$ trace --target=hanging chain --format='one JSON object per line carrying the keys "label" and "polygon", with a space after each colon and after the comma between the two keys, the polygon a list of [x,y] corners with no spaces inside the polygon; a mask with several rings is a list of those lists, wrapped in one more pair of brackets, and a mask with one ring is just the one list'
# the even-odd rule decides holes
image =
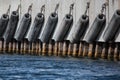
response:
{"label": "hanging chain", "polygon": [[54,13],[58,13],[59,4],[60,3],[56,4],[55,10]]}
{"label": "hanging chain", "polygon": [[43,13],[44,15],[45,11],[45,6],[44,4],[41,8],[41,13]]}
{"label": "hanging chain", "polygon": [[107,0],[108,6],[108,12],[107,10],[108,14],[108,23],[109,21],[109,16],[110,18],[109,11],[109,0]]}
{"label": "hanging chain", "polygon": [[9,7],[6,13],[8,16],[10,13],[11,5],[9,5]]}
{"label": "hanging chain", "polygon": [[31,14],[32,13],[32,9],[33,3],[29,6],[28,11],[28,13]]}
{"label": "hanging chain", "polygon": [[21,18],[22,12],[21,13],[22,5],[21,4],[22,0],[20,0],[19,9],[19,16],[20,14],[19,18]]}
{"label": "hanging chain", "polygon": [[87,2],[86,10],[84,14],[85,15],[87,15],[87,11],[89,15],[89,12],[90,2]]}
{"label": "hanging chain", "polygon": [[108,1],[102,5],[101,14],[103,14],[105,12],[106,15],[106,8],[108,5],[109,4]]}
{"label": "hanging chain", "polygon": [[20,5],[19,3],[17,10],[15,11],[19,12],[20,10]]}
{"label": "hanging chain", "polygon": [[70,8],[69,15],[72,15],[73,14],[74,4],[74,3],[70,5]]}

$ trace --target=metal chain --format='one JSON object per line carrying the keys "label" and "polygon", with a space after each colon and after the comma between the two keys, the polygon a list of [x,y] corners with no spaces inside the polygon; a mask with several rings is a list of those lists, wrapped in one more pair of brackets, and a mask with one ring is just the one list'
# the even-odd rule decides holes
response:
{"label": "metal chain", "polygon": [[8,16],[10,13],[11,5],[9,5],[9,7],[6,13]]}
{"label": "metal chain", "polygon": [[15,11],[19,12],[20,8],[20,4],[19,3],[17,10]]}
{"label": "metal chain", "polygon": [[88,10],[89,12],[90,2],[87,2],[86,10],[84,14],[85,15],[87,15]]}
{"label": "metal chain", "polygon": [[74,3],[70,5],[70,8],[69,15],[72,15],[73,13],[73,8],[74,10],[73,6],[74,8]]}
{"label": "metal chain", "polygon": [[19,9],[20,7],[19,12],[20,15],[19,18],[21,18],[22,12],[21,8],[22,10],[22,5],[21,4],[22,0],[20,0]]}
{"label": "metal chain", "polygon": [[109,3],[107,2],[106,2],[102,5],[101,14],[105,13],[103,12],[106,11],[106,7],[107,7]]}
{"label": "metal chain", "polygon": [[45,6],[44,4],[41,8],[41,13],[43,13],[44,15],[45,11]]}
{"label": "metal chain", "polygon": [[32,9],[33,3],[29,6],[28,11],[28,13],[31,14],[32,13]]}
{"label": "metal chain", "polygon": [[54,13],[58,13],[59,4],[60,3],[56,4],[55,10]]}

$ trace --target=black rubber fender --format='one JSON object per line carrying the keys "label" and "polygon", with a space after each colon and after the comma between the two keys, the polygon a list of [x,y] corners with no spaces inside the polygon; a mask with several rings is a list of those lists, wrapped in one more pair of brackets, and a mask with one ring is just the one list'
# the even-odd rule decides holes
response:
{"label": "black rubber fender", "polygon": [[42,31],[39,38],[42,42],[47,43],[49,42],[54,32],[58,22],[58,14],[54,13],[50,13],[52,14],[50,15],[46,24],[42,30]]}
{"label": "black rubber fender", "polygon": [[3,38],[3,35],[7,27],[7,26],[9,19],[9,15],[5,14],[3,14],[0,19],[0,38]]}
{"label": "black rubber fender", "polygon": [[104,33],[103,38],[105,42],[114,41],[117,35],[118,33],[119,35],[120,23],[120,10],[116,10],[112,17],[110,22],[109,23],[107,28]]}
{"label": "black rubber fender", "polygon": [[19,13],[17,11],[13,11],[11,14],[7,27],[3,36],[4,40],[7,42],[9,42],[13,40],[16,29],[18,24],[19,18]]}
{"label": "black rubber fender", "polygon": [[38,13],[37,16],[36,16],[32,26],[30,30],[31,30],[29,34],[28,35],[28,41],[33,42],[35,42],[38,38],[40,34],[42,27],[43,27],[45,18],[43,13]]}
{"label": "black rubber fender", "polygon": [[65,40],[69,32],[69,31],[71,28],[73,24],[73,16],[68,14],[66,15],[65,16],[63,19],[61,24],[59,24],[61,25],[57,27],[54,34],[52,38],[54,41],[61,42]]}
{"label": "black rubber fender", "polygon": [[104,29],[106,24],[106,18],[104,14],[98,14],[93,23],[88,32],[88,33],[85,38],[85,41],[89,43],[94,42],[97,40],[99,40],[97,39],[101,36],[98,36],[102,33],[100,32],[103,32]]}
{"label": "black rubber fender", "polygon": [[85,15],[82,15],[75,26],[73,26],[67,38],[67,40],[68,40],[72,43],[78,43],[82,37],[83,37],[85,33],[88,28],[89,24],[89,16]]}
{"label": "black rubber fender", "polygon": [[25,37],[27,33],[29,28],[30,28],[31,22],[32,18],[31,20],[31,15],[29,13],[25,13],[27,14],[24,14],[18,26],[18,28],[15,34],[14,38],[18,41],[22,41]]}

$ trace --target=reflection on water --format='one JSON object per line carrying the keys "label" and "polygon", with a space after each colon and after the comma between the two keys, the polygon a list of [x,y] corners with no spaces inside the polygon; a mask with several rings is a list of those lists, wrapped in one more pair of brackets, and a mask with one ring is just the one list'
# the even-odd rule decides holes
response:
{"label": "reflection on water", "polygon": [[37,56],[21,55],[2,55],[1,53],[0,58],[0,80],[9,80],[13,79],[22,80],[120,80],[120,62],[114,62],[99,60],[81,59],[68,58],[50,57]]}

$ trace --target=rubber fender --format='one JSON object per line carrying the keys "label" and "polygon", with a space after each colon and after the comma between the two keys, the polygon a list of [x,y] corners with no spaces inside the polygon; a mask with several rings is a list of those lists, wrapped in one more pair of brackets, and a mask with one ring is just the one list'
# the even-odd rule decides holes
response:
{"label": "rubber fender", "polygon": [[31,22],[31,15],[29,13],[25,13],[27,14],[24,14],[18,26],[18,28],[16,32],[15,31],[15,35],[14,38],[18,41],[22,41],[25,37],[27,33],[29,28],[30,28]]}
{"label": "rubber fender", "polygon": [[42,31],[39,38],[42,42],[47,43],[49,42],[53,34],[58,22],[58,14],[54,13],[50,13],[52,14],[50,15],[46,24],[42,30]]}
{"label": "rubber fender", "polygon": [[68,14],[66,15],[65,16],[62,21],[60,25],[60,26],[57,27],[54,34],[52,38],[54,41],[60,42],[64,41],[69,32],[69,31],[73,24],[73,16]]}
{"label": "rubber fender", "polygon": [[9,19],[9,15],[5,14],[3,14],[0,19],[0,38],[3,38],[3,35],[7,27],[7,26]]}
{"label": "rubber fender", "polygon": [[75,26],[73,26],[67,38],[67,40],[68,40],[72,43],[78,43],[82,37],[83,37],[85,33],[88,28],[89,24],[89,16],[85,15],[82,15]]}
{"label": "rubber fender", "polygon": [[4,40],[7,42],[9,42],[13,40],[16,29],[18,24],[19,18],[19,13],[17,11],[13,11],[11,14],[7,27],[3,36]]}
{"label": "rubber fender", "polygon": [[97,16],[94,21],[88,32],[87,36],[85,38],[86,42],[91,43],[91,42],[95,42],[99,37],[99,36],[104,29],[106,24],[106,18],[104,14],[101,14],[97,15]]}
{"label": "rubber fender", "polygon": [[30,30],[30,33],[28,33],[28,41],[33,42],[35,42],[38,38],[40,34],[42,28],[44,24],[44,19],[45,21],[44,16],[44,14],[40,13],[38,13],[37,16],[36,16],[32,26]]}
{"label": "rubber fender", "polygon": [[110,22],[109,23],[107,28],[104,33],[103,38],[106,42],[113,41],[114,41],[117,35],[118,33],[119,35],[120,23],[120,10],[116,10],[112,17]]}

